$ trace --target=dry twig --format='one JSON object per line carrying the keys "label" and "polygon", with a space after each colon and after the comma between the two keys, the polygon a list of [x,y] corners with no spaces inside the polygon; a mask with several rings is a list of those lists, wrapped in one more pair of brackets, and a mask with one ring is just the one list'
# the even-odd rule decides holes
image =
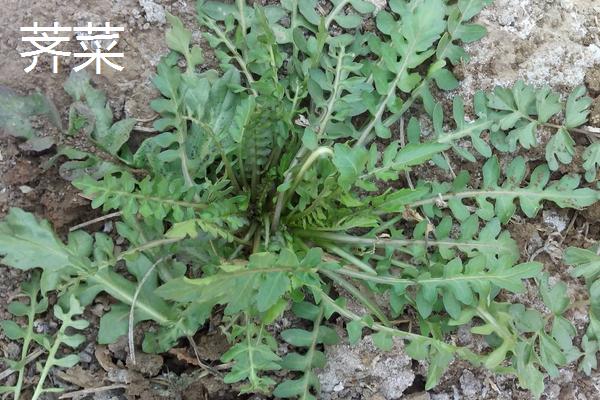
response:
{"label": "dry twig", "polygon": [[74,231],[93,224],[103,221],[107,219],[119,217],[122,215],[122,212],[118,211],[120,212],[115,212],[107,214],[102,216],[82,223],[69,228],[69,232],[73,232]]}
{"label": "dry twig", "polygon": [[60,399],[74,398],[90,394],[102,392],[115,389],[123,389],[128,386],[124,384],[111,384],[113,385],[101,386],[103,387],[88,388],[76,391],[65,393],[59,396],[59,400]]}

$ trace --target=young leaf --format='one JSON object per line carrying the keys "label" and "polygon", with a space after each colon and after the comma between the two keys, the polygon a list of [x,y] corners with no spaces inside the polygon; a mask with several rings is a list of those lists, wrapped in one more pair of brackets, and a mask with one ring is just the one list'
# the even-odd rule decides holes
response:
{"label": "young leaf", "polygon": [[47,221],[39,222],[33,215],[18,208],[11,208],[8,214],[0,224],[0,255],[4,255],[1,262],[12,267],[25,270],[38,267],[54,271],[70,266],[73,258],[71,252],[55,235]]}
{"label": "young leaf", "polygon": [[188,67],[188,71],[192,71],[195,66],[203,62],[203,58],[199,47],[195,46],[190,49],[191,32],[183,27],[183,25],[180,19],[167,12],[166,17],[167,21],[172,27],[166,31],[166,40],[168,47],[180,53],[185,57]]}
{"label": "young leaf", "polygon": [[316,399],[320,387],[318,378],[315,369],[324,367],[326,361],[324,353],[317,348],[319,344],[333,345],[340,340],[335,332],[321,325],[324,312],[323,306],[316,306],[306,302],[294,304],[292,309],[297,316],[312,321],[313,325],[312,332],[301,330],[286,330],[281,333],[283,339],[294,346],[307,348],[302,354],[295,352],[288,353],[281,361],[281,366],[287,370],[302,372],[302,377],[295,379],[286,379],[277,386],[272,394],[284,398],[296,398],[308,400]]}
{"label": "young leaf", "polygon": [[232,346],[221,358],[221,361],[226,362],[234,361],[234,365],[232,369],[224,378],[224,383],[233,383],[247,380],[249,382],[242,387],[240,393],[257,392],[268,393],[270,388],[276,383],[271,377],[258,375],[264,371],[273,371],[281,368],[278,362],[282,359],[274,353],[275,347],[273,340],[268,335],[263,328],[249,322],[244,327],[240,326],[236,327],[237,332],[235,337],[240,337],[240,341]]}
{"label": "young leaf", "polygon": [[[471,214],[462,202],[463,198],[475,198],[478,206],[476,210],[477,215],[486,220],[497,216],[501,222],[507,222],[516,210],[515,199],[519,199],[520,208],[529,217],[534,217],[542,207],[542,200],[551,201],[561,208],[571,208],[580,209],[595,203],[600,197],[600,192],[589,188],[579,188],[580,177],[576,175],[565,175],[560,180],[551,182],[549,167],[543,164],[535,168],[531,174],[528,186],[522,187],[521,183],[525,176],[525,160],[520,156],[513,159],[506,169],[506,177],[502,185],[498,183],[501,177],[500,165],[498,159],[494,156],[483,165],[483,184],[481,189],[473,190],[466,187],[468,180],[468,175],[459,175],[455,181],[454,188],[445,187],[445,190],[454,189],[454,193],[443,194],[438,191],[441,187],[433,186],[431,196],[427,196],[420,200],[414,202],[413,205],[426,206],[427,215],[432,215],[434,211],[431,205],[438,203],[445,205],[445,201],[458,220],[463,220]],[[489,197],[495,199],[495,204],[488,202]]]}
{"label": "young leaf", "polygon": [[39,271],[35,271],[32,275],[29,281],[22,284],[22,294],[30,300],[27,304],[16,301],[9,304],[7,308],[10,313],[16,316],[27,318],[27,325],[22,327],[13,321],[9,320],[0,321],[0,327],[9,340],[23,340],[20,359],[16,361],[9,359],[5,362],[18,372],[18,378],[14,386],[3,386],[4,392],[13,392],[16,399],[20,396],[23,385],[26,371],[27,357],[29,353],[31,343],[34,341],[42,345],[46,344],[48,340],[45,336],[34,331],[34,326],[36,315],[46,311],[48,304],[46,296],[39,299],[41,292]]}
{"label": "young leaf", "polygon": [[546,146],[546,158],[550,170],[554,171],[559,168],[559,162],[563,164],[569,164],[572,160],[575,153],[574,147],[575,143],[566,128],[560,128],[557,132],[551,139]]}
{"label": "young leaf", "polygon": [[230,315],[255,306],[262,312],[267,310],[280,298],[290,291],[289,275],[297,271],[305,271],[295,256],[285,250],[280,254],[266,253],[256,253],[250,256],[248,263],[244,265],[237,265],[233,264],[219,266],[223,272],[197,279],[180,278],[171,280],[157,289],[156,293],[166,299],[182,302],[193,302],[210,305],[222,304],[226,305],[225,312]]}
{"label": "young leaf", "polygon": [[69,299],[69,311],[65,312],[56,304],[54,308],[54,314],[62,323],[52,342],[45,345],[48,355],[43,367],[40,373],[40,377],[35,389],[32,399],[37,399],[44,393],[50,390],[44,388],[45,381],[52,367],[57,366],[57,367],[70,368],[79,362],[79,355],[73,354],[61,358],[57,358],[57,353],[60,346],[65,345],[75,349],[85,341],[85,337],[80,334],[75,334],[67,333],[67,330],[83,330],[90,324],[86,321],[81,319],[75,320],[72,317],[82,314],[84,309],[73,295]]}
{"label": "young leaf", "polygon": [[584,161],[583,166],[586,171],[585,174],[585,178],[587,182],[593,182],[598,179],[598,172],[600,169],[600,142],[595,142],[587,147],[583,154]]}
{"label": "young leaf", "polygon": [[10,89],[0,85],[0,130],[1,130],[13,136],[27,139],[27,143],[20,145],[26,149],[30,149],[34,151],[41,151],[50,148],[54,143],[53,139],[49,137],[43,138],[38,136],[29,119],[35,116],[46,116],[52,124],[62,130],[59,114],[54,105],[47,97],[40,93],[35,93],[28,96],[20,96]]}
{"label": "young leaf", "polygon": [[567,287],[564,282],[560,282],[551,287],[549,286],[548,275],[544,274],[541,279],[540,291],[544,302],[555,315],[561,315],[569,305],[570,301],[567,291]]}
{"label": "young leaf", "polygon": [[577,277],[583,276],[586,280],[591,282],[596,280],[600,275],[600,256],[590,250],[572,247],[566,249],[564,256],[565,263],[572,265],[576,267],[571,273],[572,276]]}
{"label": "young leaf", "polygon": [[351,149],[349,146],[341,144],[335,144],[334,151],[333,162],[340,174],[338,180],[339,185],[345,190],[349,190],[351,186],[357,179],[364,169],[367,161],[368,153],[364,148],[359,148]]}
{"label": "young leaf", "polygon": [[586,90],[584,86],[579,86],[569,95],[566,106],[565,121],[565,126],[568,128],[575,128],[582,125],[587,121],[587,117],[589,113],[589,107],[592,103],[592,98],[585,96]]}
{"label": "young leaf", "polygon": [[129,139],[130,134],[137,121],[132,118],[124,119],[113,124],[113,115],[107,104],[106,96],[99,89],[95,89],[89,82],[89,77],[85,71],[72,72],[64,86],[65,91],[76,101],[72,106],[71,111],[69,115],[70,119],[69,126],[72,127],[76,124],[81,125],[81,121],[85,120],[85,126],[83,130],[102,148],[112,155],[117,157],[120,150]]}

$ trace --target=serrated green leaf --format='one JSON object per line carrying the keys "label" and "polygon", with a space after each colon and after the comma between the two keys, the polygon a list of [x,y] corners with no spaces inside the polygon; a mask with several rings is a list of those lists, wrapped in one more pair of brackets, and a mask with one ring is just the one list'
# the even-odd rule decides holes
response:
{"label": "serrated green leaf", "polygon": [[425,386],[426,390],[429,390],[436,386],[439,381],[453,359],[453,355],[452,352],[445,348],[440,346],[441,347],[436,347],[431,350],[430,359],[430,364],[427,373],[427,377]]}
{"label": "serrated green leaf", "polygon": [[368,153],[364,148],[359,148],[351,149],[349,146],[341,144],[336,144],[334,150],[333,163],[337,168],[339,173],[338,184],[347,191],[363,171],[367,161]]}
{"label": "serrated green leaf", "polygon": [[595,142],[586,148],[583,154],[583,161],[584,159],[583,167],[586,171],[585,174],[585,178],[587,182],[593,182],[598,179],[598,172],[600,169],[600,142]]}
{"label": "serrated green leaf", "polygon": [[348,337],[349,343],[353,345],[357,343],[362,337],[362,333],[363,325],[361,322],[357,321],[351,321],[345,325],[348,333]]}
{"label": "serrated green leaf", "polygon": [[559,167],[559,162],[563,164],[569,164],[572,160],[575,153],[574,147],[575,143],[569,133],[565,128],[561,128],[557,132],[546,145],[546,160],[551,171],[556,171]]}
{"label": "serrated green leaf", "polygon": [[0,224],[0,255],[4,255],[1,262],[7,265],[24,270],[39,267],[50,270],[58,270],[71,265],[71,253],[67,248],[56,236],[47,221],[38,222],[34,215],[17,208],[11,208],[8,214]]}
{"label": "serrated green leaf", "polygon": [[582,340],[582,347],[584,351],[584,355],[578,369],[589,375],[593,372],[591,371],[596,369],[598,364],[597,359],[597,353],[600,349],[600,343],[596,340],[591,340],[585,335]]}
{"label": "serrated green leaf", "polygon": [[524,305],[518,304],[514,304],[510,306],[509,311],[513,317],[515,321],[517,329],[522,332],[527,333],[537,332],[543,329],[544,325],[543,316],[539,311],[531,309],[525,309]]}
{"label": "serrated green leaf", "polygon": [[0,85],[0,129],[13,136],[36,141],[43,140],[47,142],[45,146],[37,146],[39,151],[45,149],[40,147],[49,148],[54,142],[49,138],[41,138],[37,136],[37,132],[30,122],[30,118],[34,116],[45,116],[57,127],[62,129],[59,115],[54,105],[47,97],[40,93],[35,93],[28,96],[20,96],[10,89]]}
{"label": "serrated green leaf", "polygon": [[196,64],[200,64],[203,60],[200,49],[196,46],[190,50],[190,43],[192,36],[191,32],[185,28],[179,18],[167,12],[166,15],[167,22],[172,26],[166,32],[166,42],[169,47],[170,48],[184,55],[188,64],[188,71],[192,71]]}
{"label": "serrated green leaf", "polygon": [[587,121],[587,117],[589,113],[589,107],[592,103],[592,98],[585,96],[586,92],[586,88],[583,86],[579,86],[572,91],[567,100],[565,116],[565,126],[568,128],[575,128],[583,124]]}
{"label": "serrated green leaf", "polygon": [[456,89],[458,87],[459,83],[455,76],[451,72],[446,69],[441,69],[432,75],[432,77],[436,83],[439,88],[447,91]]}
{"label": "serrated green leaf", "polygon": [[392,349],[393,345],[393,340],[392,336],[387,333],[381,331],[371,335],[371,337],[374,345],[379,349],[385,351],[389,351]]}
{"label": "serrated green leaf", "polygon": [[566,309],[570,303],[570,299],[567,293],[567,285],[563,282],[559,282],[550,287],[548,280],[548,275],[544,274],[540,281],[540,291],[543,300],[547,307],[556,315],[561,315]]}
{"label": "serrated green leaf", "polygon": [[570,247],[565,250],[564,257],[565,263],[573,265],[576,267],[571,273],[572,276],[577,277],[583,276],[588,281],[595,281],[600,275],[600,256],[590,250],[573,247]]}
{"label": "serrated green leaf", "polygon": [[5,334],[9,339],[14,340],[22,339],[26,334],[25,330],[13,321],[9,320],[0,321],[0,326]]}
{"label": "serrated green leaf", "polygon": [[290,287],[290,280],[284,272],[277,272],[279,273],[267,274],[258,291],[256,299],[257,307],[260,312],[264,312],[277,302],[282,295],[289,291]]}
{"label": "serrated green leaf", "polygon": [[224,383],[233,383],[248,380],[248,384],[242,387],[242,392],[266,392],[275,384],[275,380],[263,375],[258,375],[266,371],[274,371],[282,368],[278,363],[281,359],[274,351],[272,343],[263,333],[263,330],[251,323],[241,328],[240,333],[244,334],[241,340],[230,348],[220,359],[224,362],[235,361],[231,371],[224,378]]}

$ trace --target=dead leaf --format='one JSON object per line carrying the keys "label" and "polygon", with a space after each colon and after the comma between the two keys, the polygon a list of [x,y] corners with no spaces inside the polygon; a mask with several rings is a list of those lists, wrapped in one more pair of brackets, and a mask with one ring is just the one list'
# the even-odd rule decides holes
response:
{"label": "dead leaf", "polygon": [[114,364],[111,357],[110,352],[106,346],[102,345],[97,345],[94,353],[97,360],[100,365],[107,373],[107,378],[110,382],[117,383],[124,383],[128,384],[134,382],[144,381],[145,380],[143,376],[137,372],[121,368]]}
{"label": "dead leaf", "polygon": [[132,364],[130,356],[128,356],[126,361],[126,365],[128,369],[142,373],[144,376],[151,377],[158,375],[164,363],[163,357],[159,355],[155,354],[149,354],[141,352],[136,352],[136,364]]}
{"label": "dead leaf", "polygon": [[196,357],[189,355],[186,348],[172,348],[167,352],[170,354],[175,355],[177,359],[191,365],[198,366],[200,365],[197,360]]}
{"label": "dead leaf", "polygon": [[65,371],[57,370],[56,369],[55,373],[59,378],[65,381],[73,384],[83,388],[92,388],[102,386],[104,379],[92,373],[88,370],[84,370],[81,366],[75,366]]}
{"label": "dead leaf", "polygon": [[182,391],[182,400],[209,400],[209,393],[207,389],[201,381],[195,381],[187,387]]}
{"label": "dead leaf", "polygon": [[109,350],[108,350],[107,346],[103,345],[97,345],[94,354],[98,362],[103,369],[108,372],[114,369],[118,368],[112,361]]}

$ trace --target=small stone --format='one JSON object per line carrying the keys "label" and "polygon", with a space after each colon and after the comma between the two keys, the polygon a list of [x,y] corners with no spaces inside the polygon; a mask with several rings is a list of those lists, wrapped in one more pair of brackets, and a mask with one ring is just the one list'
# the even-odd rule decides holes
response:
{"label": "small stone", "polygon": [[464,395],[468,398],[476,399],[481,393],[482,385],[479,379],[469,370],[465,370],[461,376],[460,379],[461,388]]}
{"label": "small stone", "polygon": [[11,359],[15,359],[19,358],[20,353],[21,349],[19,345],[17,343],[13,342],[9,342],[6,346],[6,355]]}
{"label": "small stone", "polygon": [[86,363],[90,363],[92,362],[92,358],[90,354],[88,353],[89,352],[83,351],[79,353],[80,362]]}
{"label": "small stone", "polygon": [[90,363],[94,360],[93,359],[92,355],[94,354],[95,347],[94,343],[90,343],[79,353],[80,361],[86,363]]}
{"label": "small stone", "polygon": [[376,13],[384,9],[387,5],[387,0],[366,0],[370,3],[374,5],[376,9]]}
{"label": "small stone", "polygon": [[545,387],[544,393],[548,399],[558,399],[560,396],[561,390],[561,386],[557,384],[553,383],[551,383]]}
{"label": "small stone", "polygon": [[585,82],[588,89],[591,94],[595,96],[600,95],[600,65],[592,67],[588,70],[585,76]]}
{"label": "small stone", "polygon": [[348,390],[358,390],[365,384],[377,388],[377,392],[382,395],[384,399],[388,400],[400,398],[405,390],[412,385],[415,376],[412,370],[412,361],[405,352],[402,340],[394,338],[392,350],[388,352],[382,351],[376,348],[370,335],[365,337],[355,345],[342,344],[326,347],[327,365],[319,374],[322,392],[320,399],[332,399],[337,398]]}
{"label": "small stone", "polygon": [[149,22],[156,22],[163,25],[166,21],[166,17],[164,8],[160,5],[151,0],[139,0],[139,4],[143,9],[146,15],[146,20]]}
{"label": "small stone", "polygon": [[593,126],[596,127],[600,127],[600,95],[594,99],[591,107],[591,111],[589,119],[589,123]]}
{"label": "small stone", "polygon": [[569,220],[565,217],[552,210],[544,210],[543,213],[543,220],[545,224],[559,233],[565,230]]}
{"label": "small stone", "polygon": [[47,322],[39,319],[35,321],[34,322],[33,326],[36,333],[48,333],[51,329],[50,324]]}
{"label": "small stone", "polygon": [[333,391],[336,392],[342,391],[344,388],[344,386],[342,382],[339,382],[338,384],[333,387]]}
{"label": "small stone", "polygon": [[156,376],[160,371],[163,365],[164,361],[162,356],[155,354],[149,354],[141,352],[136,352],[136,361],[135,366],[131,361],[130,357],[127,358],[127,367],[130,369],[141,373],[145,376],[150,377]]}
{"label": "small stone", "polygon": [[102,231],[105,233],[110,233],[113,229],[113,222],[111,221],[107,221],[104,225]]}

